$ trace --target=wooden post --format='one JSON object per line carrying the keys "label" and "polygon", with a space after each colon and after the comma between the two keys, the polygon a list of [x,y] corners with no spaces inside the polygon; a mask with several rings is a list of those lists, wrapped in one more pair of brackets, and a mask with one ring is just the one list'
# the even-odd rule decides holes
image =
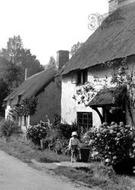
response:
{"label": "wooden post", "polygon": [[44,148],[44,146],[43,139],[40,139],[40,145],[42,151]]}

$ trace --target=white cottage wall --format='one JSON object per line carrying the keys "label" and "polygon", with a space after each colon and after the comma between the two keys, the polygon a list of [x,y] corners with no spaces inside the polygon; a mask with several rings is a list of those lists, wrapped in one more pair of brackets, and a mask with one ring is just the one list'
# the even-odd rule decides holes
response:
{"label": "white cottage wall", "polygon": [[5,119],[7,120],[8,119],[10,115],[11,107],[8,103],[5,109]]}
{"label": "white cottage wall", "polygon": [[62,83],[62,88],[61,105],[61,114],[62,122],[65,123],[72,124],[72,123],[77,121],[77,112],[92,112],[93,114],[93,125],[98,126],[100,123],[100,119],[98,115],[94,110],[89,107],[84,106],[86,105],[81,104],[79,105],[73,98],[74,94],[75,95],[77,87],[76,84],[76,76],[75,74],[71,74],[63,78]]}
{"label": "white cottage wall", "polygon": [[[93,125],[95,126],[99,126],[101,123],[101,121],[96,111],[95,111],[89,107],[87,107],[83,104],[78,104],[77,101],[74,100],[73,97],[76,93],[76,91],[78,88],[77,84],[76,86],[76,81],[77,75],[76,73],[72,73],[62,77],[62,87],[61,106],[61,114],[62,122],[65,123],[72,124],[72,123],[77,121],[77,112],[92,112],[93,121]],[[111,79],[112,69],[108,68],[107,69],[103,68],[98,68],[98,66],[95,70],[95,68],[91,69],[88,70],[88,81],[90,82],[94,82],[95,77],[97,79],[99,78],[104,84],[104,80],[106,79],[107,76],[109,82],[107,83],[109,84]],[[102,114],[102,108],[99,108],[99,110]],[[100,83],[101,85],[101,82]]]}
{"label": "white cottage wall", "polygon": [[76,103],[74,99],[73,98],[74,93],[75,95],[76,86],[75,79],[75,75],[71,74],[65,77],[63,77],[62,82],[62,86],[61,103],[61,115],[62,121],[63,123],[67,123],[71,124],[76,121],[76,111],[77,113],[76,107]]}
{"label": "white cottage wall", "polygon": [[[71,74],[69,74],[64,76],[62,80],[62,91],[61,106],[61,110],[62,122],[72,124],[72,122],[76,122],[77,120],[77,112],[92,112],[93,118],[93,125],[95,126],[99,126],[101,123],[100,119],[98,115],[95,111],[88,107],[86,107],[82,104],[78,105],[78,104],[73,98],[73,97],[76,93],[76,91],[78,87],[76,84],[76,80],[77,76],[75,72]],[[100,80],[99,85],[98,82],[96,82],[95,83],[97,88],[100,88],[101,83],[104,84],[105,84],[105,78],[107,82],[106,81],[107,86],[113,86],[110,84],[111,78],[112,80],[112,75],[118,71],[119,66],[118,65],[110,66],[111,67],[103,65],[101,66],[97,66],[88,69],[88,81],[90,82],[94,82],[96,78],[98,80],[96,81]],[[127,60],[127,71],[135,76],[135,56],[129,56]],[[126,117],[126,121],[130,124],[132,122],[127,111]],[[102,108],[101,108],[99,110],[102,114]],[[135,110],[134,113],[135,115]]]}

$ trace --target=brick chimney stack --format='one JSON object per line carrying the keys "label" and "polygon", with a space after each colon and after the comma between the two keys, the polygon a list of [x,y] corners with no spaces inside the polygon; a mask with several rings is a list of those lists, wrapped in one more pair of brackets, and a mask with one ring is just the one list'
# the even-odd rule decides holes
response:
{"label": "brick chimney stack", "polygon": [[57,51],[57,63],[58,69],[61,69],[69,60],[69,51],[65,50],[61,50]]}
{"label": "brick chimney stack", "polygon": [[109,0],[109,14],[116,10],[118,8],[129,4],[135,2],[135,0]]}

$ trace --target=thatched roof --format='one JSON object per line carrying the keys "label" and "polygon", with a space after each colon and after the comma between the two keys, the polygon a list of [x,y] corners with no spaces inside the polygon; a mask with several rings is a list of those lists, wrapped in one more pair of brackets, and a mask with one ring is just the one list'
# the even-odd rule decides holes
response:
{"label": "thatched roof", "polygon": [[98,64],[105,63],[108,61],[129,56],[135,54],[135,3],[130,3],[132,4],[127,5],[124,7],[118,9],[110,15],[105,19],[100,27],[94,32],[77,52],[70,60],[66,65],[63,74],[66,74],[72,71],[80,69],[85,69],[94,66]]}
{"label": "thatched roof", "polygon": [[115,101],[114,96],[114,91],[117,89],[115,88],[108,88],[100,90],[97,94],[92,100],[89,104],[90,107],[95,107],[93,106],[100,107],[107,105],[114,105]]}
{"label": "thatched roof", "polygon": [[52,68],[46,70],[36,74],[30,77],[25,81],[17,88],[7,97],[5,99],[6,103],[7,101],[11,101],[11,104],[14,105],[19,103],[23,100],[27,98],[32,98],[30,97],[35,96],[51,82],[54,78],[57,72],[56,69]]}

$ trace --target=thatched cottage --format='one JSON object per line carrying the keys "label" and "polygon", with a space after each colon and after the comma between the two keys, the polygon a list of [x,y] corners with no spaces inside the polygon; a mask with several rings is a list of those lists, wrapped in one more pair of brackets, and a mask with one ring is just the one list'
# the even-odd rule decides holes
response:
{"label": "thatched cottage", "polygon": [[[76,53],[65,66],[62,78],[62,84],[61,107],[61,115],[63,122],[66,122],[70,124],[74,122],[77,122],[79,126],[83,126],[87,129],[93,125],[97,126],[101,124],[102,121],[101,118],[105,118],[104,114],[108,114],[109,121],[114,120],[118,122],[125,119],[126,122],[129,123],[128,114],[124,113],[121,116],[121,113],[117,113],[117,115],[112,115],[109,109],[113,106],[113,100],[112,93],[114,89],[109,89],[106,91],[99,92],[97,96],[91,101],[87,107],[82,104],[78,104],[73,98],[76,93],[77,89],[79,88],[87,82],[91,82],[97,80],[104,81],[107,77],[110,82],[113,74],[117,71],[122,60],[125,58],[128,69],[133,72],[135,64],[135,1],[127,0],[109,0],[109,15],[102,23],[97,30],[93,33]],[[105,108],[107,112],[104,113]]]}
{"label": "thatched cottage", "polygon": [[61,116],[61,75],[59,71],[63,66],[69,59],[69,52],[67,51],[61,50],[57,52],[57,68],[55,67],[50,68],[46,70],[36,74],[28,78],[17,88],[7,97],[5,99],[6,106],[5,113],[5,118],[7,119],[13,107],[21,104],[23,100],[28,99],[32,97],[36,97],[38,101],[37,102],[37,106],[36,111],[33,115],[25,117],[18,118],[18,121],[21,126],[27,126],[31,124],[35,124],[39,122],[40,120],[45,121],[48,119],[52,122],[54,121],[55,115]]}

